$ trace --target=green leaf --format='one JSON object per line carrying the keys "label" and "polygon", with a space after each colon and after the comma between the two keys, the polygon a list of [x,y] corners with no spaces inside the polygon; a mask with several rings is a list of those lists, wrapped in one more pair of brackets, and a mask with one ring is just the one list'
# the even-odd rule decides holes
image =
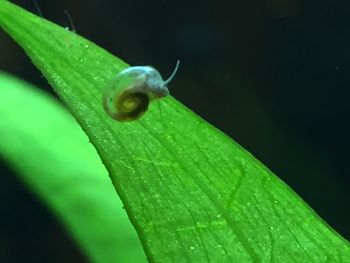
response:
{"label": "green leaf", "polygon": [[117,73],[128,65],[85,39],[56,25],[31,14],[7,2],[0,2],[0,24],[22,47],[72,112],[96,148],[109,172],[110,177],[125,206],[131,220],[139,234],[149,260],[154,262],[350,262],[350,245],[316,215],[300,198],[263,165],[231,139],[207,123],[170,96],[160,101],[160,111],[154,104],[139,121],[124,123],[114,121],[107,116],[102,107],[102,92]]}
{"label": "green leaf", "polygon": [[69,113],[60,105],[47,95],[20,81],[0,73],[0,96],[1,100],[0,109],[0,156],[4,157],[7,162],[17,170],[20,177],[53,211],[61,220],[93,262],[147,262],[138,238],[127,217],[120,201],[95,150],[89,142],[87,137]]}

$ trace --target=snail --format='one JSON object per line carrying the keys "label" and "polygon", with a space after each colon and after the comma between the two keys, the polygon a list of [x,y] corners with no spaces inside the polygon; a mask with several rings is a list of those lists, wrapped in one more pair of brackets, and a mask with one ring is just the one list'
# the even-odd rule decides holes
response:
{"label": "snail", "polygon": [[106,89],[103,98],[103,106],[108,115],[112,118],[119,121],[132,121],[138,119],[147,111],[150,101],[162,98],[170,94],[167,86],[173,79],[179,67],[180,60],[178,60],[172,73],[168,79],[164,80],[158,71],[154,68],[150,66],[135,66],[127,68],[116,75],[111,84]]}

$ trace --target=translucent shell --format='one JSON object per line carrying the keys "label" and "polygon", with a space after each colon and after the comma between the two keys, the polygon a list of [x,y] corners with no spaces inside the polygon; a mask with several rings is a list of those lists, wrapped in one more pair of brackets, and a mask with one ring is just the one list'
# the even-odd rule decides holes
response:
{"label": "translucent shell", "polygon": [[103,98],[103,106],[108,115],[112,118],[119,121],[130,121],[138,119],[147,111],[150,101],[162,98],[170,94],[167,86],[174,77],[178,69],[180,63],[178,59],[175,69],[169,78],[165,82],[159,72],[154,68],[150,66],[138,66],[130,67],[117,74],[110,85],[105,90]]}

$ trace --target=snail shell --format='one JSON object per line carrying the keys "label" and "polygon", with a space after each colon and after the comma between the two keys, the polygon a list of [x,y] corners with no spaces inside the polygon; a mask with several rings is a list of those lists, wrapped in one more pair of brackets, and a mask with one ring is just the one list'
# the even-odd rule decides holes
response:
{"label": "snail shell", "polygon": [[179,67],[180,62],[178,59],[175,69],[169,78],[165,82],[159,72],[154,68],[150,66],[136,66],[127,68],[119,73],[114,79],[112,83],[108,86],[104,94],[103,103],[104,108],[108,115],[112,118],[119,121],[130,121],[138,119],[147,111],[150,101],[162,98],[170,94],[167,86],[174,77]]}

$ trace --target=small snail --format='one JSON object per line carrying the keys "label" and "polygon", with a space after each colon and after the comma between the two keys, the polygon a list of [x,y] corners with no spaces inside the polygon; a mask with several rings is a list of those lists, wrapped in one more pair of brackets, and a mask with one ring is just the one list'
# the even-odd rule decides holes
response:
{"label": "small snail", "polygon": [[147,110],[151,100],[160,99],[170,94],[167,86],[173,79],[179,67],[180,62],[178,59],[175,69],[169,78],[165,82],[159,72],[154,68],[150,66],[138,66],[130,67],[120,72],[106,90],[103,99],[103,106],[108,115],[112,118],[119,121],[131,121],[140,118]]}

